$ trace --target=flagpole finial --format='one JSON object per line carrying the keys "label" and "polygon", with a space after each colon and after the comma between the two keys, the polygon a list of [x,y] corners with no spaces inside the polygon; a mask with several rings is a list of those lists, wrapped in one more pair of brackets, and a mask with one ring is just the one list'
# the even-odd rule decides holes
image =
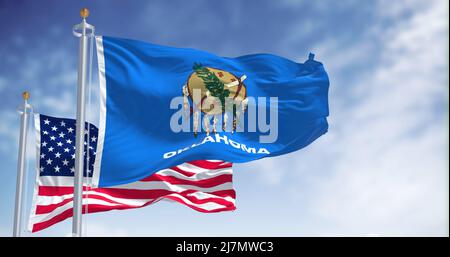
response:
{"label": "flagpole finial", "polygon": [[89,9],[85,8],[82,8],[80,11],[80,16],[84,19],[88,17],[89,15]]}
{"label": "flagpole finial", "polygon": [[73,32],[74,36],[78,37],[85,36],[94,36],[94,26],[90,24],[87,23],[86,20],[90,13],[88,8],[82,8],[80,11],[80,16],[82,19],[81,23],[77,24],[73,26]]}
{"label": "flagpole finial", "polygon": [[22,93],[22,96],[25,101],[27,101],[29,99],[30,95],[28,91],[26,91]]}

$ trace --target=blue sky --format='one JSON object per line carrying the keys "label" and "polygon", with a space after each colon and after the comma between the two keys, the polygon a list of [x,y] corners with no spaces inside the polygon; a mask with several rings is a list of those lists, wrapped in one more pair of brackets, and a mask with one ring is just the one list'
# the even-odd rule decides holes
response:
{"label": "blue sky", "polygon": [[[234,182],[237,193],[237,210],[231,213],[213,214],[198,213],[180,204],[161,202],[138,210],[116,211],[84,216],[87,235],[162,236],[363,236],[369,235],[448,236],[449,215],[448,130],[448,1],[398,1],[327,1],[264,0],[232,1],[11,1],[0,2],[0,57],[0,236],[10,236],[12,230],[19,119],[15,109],[21,102],[21,91],[31,91],[31,101],[36,111],[53,116],[75,117],[78,42],[71,32],[72,26],[79,22],[79,8],[86,6],[92,11],[88,21],[95,26],[97,34],[136,39],[171,46],[197,48],[230,57],[253,53],[273,53],[302,63],[311,50],[323,62],[330,76],[330,131],[307,148],[287,155],[234,166]],[[71,233],[71,219],[35,235],[40,236],[65,236]],[[34,174],[34,136],[29,134],[29,170],[27,196],[31,196]],[[90,120],[97,124],[98,96],[96,75],[94,75]]]}

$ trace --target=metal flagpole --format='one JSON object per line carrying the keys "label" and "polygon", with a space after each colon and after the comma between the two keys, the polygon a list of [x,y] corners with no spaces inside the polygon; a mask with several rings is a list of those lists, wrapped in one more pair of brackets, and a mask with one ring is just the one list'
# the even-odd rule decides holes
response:
{"label": "metal flagpole", "polygon": [[24,102],[23,109],[20,108],[19,112],[21,115],[21,127],[20,132],[18,162],[17,174],[16,189],[15,208],[14,219],[13,236],[18,238],[21,234],[22,209],[23,193],[23,189],[25,168],[26,150],[27,139],[28,125],[28,117],[30,113],[31,107],[28,103],[29,95],[28,91],[22,94]]}
{"label": "metal flagpole", "polygon": [[94,32],[94,27],[86,22],[86,19],[89,15],[89,10],[86,8],[82,8],[80,12],[82,22],[73,27],[73,34],[77,37],[79,37],[79,49],[78,72],[77,104],[76,139],[75,165],[74,188],[73,214],[72,233],[73,236],[82,236],[82,204],[83,182],[84,156],[84,146],[85,124],[85,109],[87,68],[88,50],[88,39],[92,39]]}

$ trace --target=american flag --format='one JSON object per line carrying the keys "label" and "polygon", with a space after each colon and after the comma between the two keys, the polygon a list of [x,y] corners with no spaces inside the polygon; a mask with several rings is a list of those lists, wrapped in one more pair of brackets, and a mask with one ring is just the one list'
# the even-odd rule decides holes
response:
{"label": "american flag", "polygon": [[[235,192],[232,185],[232,164],[224,161],[202,160],[189,162],[167,169],[159,171],[150,176],[139,181],[118,186],[103,188],[90,188],[88,183],[91,176],[95,159],[98,130],[94,125],[85,123],[85,167],[84,171],[85,181],[83,189],[83,213],[92,213],[113,210],[119,210],[143,207],[163,199],[171,200],[184,204],[197,211],[208,213],[235,210]],[[36,182],[28,229],[32,232],[37,232],[71,217],[73,213],[73,182],[75,155],[75,120],[53,117],[40,114],[35,114],[35,122],[37,145],[37,155]]]}

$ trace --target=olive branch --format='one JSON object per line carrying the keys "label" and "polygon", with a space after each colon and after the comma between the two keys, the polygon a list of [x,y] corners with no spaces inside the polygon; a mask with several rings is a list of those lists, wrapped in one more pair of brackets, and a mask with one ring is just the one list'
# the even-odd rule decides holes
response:
{"label": "olive branch", "polygon": [[207,90],[211,93],[211,96],[218,97],[222,104],[222,112],[225,112],[225,98],[227,98],[230,94],[230,90],[226,89],[224,84],[216,75],[201,64],[199,63],[195,63],[193,67],[193,69],[196,73],[203,81]]}

